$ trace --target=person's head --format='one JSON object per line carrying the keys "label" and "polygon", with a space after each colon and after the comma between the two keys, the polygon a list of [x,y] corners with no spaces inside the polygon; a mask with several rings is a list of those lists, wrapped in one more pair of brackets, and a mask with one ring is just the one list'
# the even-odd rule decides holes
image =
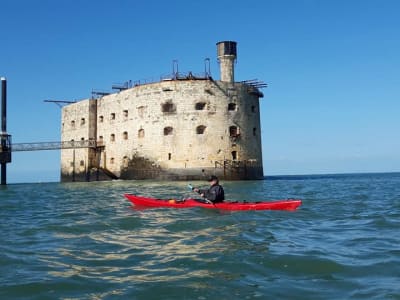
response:
{"label": "person's head", "polygon": [[219,180],[217,176],[213,175],[211,175],[208,179],[209,184],[212,185],[219,184]]}

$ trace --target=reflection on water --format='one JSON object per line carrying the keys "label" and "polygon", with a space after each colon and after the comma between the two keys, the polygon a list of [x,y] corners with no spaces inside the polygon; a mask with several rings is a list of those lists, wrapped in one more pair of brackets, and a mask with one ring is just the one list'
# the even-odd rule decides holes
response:
{"label": "reflection on water", "polygon": [[[187,277],[198,278],[216,277],[233,278],[241,275],[221,272],[219,268],[209,268],[213,264],[220,264],[222,260],[226,263],[236,264],[236,256],[238,252],[256,252],[258,256],[268,249],[268,243],[272,236],[271,234],[261,237],[250,233],[242,234],[243,225],[235,224],[231,214],[226,217],[231,219],[231,224],[222,224],[218,226],[209,226],[212,219],[220,217],[217,213],[210,215],[205,225],[203,211],[199,209],[199,217],[184,218],[180,217],[178,212],[168,210],[134,211],[130,218],[141,218],[142,225],[123,230],[101,231],[90,232],[86,234],[56,233],[56,237],[65,241],[56,251],[61,255],[56,259],[42,255],[40,259],[51,267],[50,275],[57,277],[66,277],[77,276],[85,278],[101,278],[109,282],[164,282],[182,280]],[[254,222],[250,222],[250,227],[255,226]]]}

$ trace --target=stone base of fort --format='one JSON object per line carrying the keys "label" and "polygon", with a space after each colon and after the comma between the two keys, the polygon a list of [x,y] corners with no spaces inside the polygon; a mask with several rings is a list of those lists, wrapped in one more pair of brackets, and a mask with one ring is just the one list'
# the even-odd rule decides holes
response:
{"label": "stone base of fort", "polygon": [[211,175],[216,175],[222,180],[260,180],[264,178],[262,167],[248,166],[231,169],[216,168],[186,169],[170,169],[166,170],[160,169],[124,169],[119,174],[115,174],[107,170],[101,169],[93,169],[87,172],[65,173],[61,173],[61,182],[74,182],[105,181],[118,179],[125,180],[146,180],[151,179],[156,180],[177,181],[206,180]]}

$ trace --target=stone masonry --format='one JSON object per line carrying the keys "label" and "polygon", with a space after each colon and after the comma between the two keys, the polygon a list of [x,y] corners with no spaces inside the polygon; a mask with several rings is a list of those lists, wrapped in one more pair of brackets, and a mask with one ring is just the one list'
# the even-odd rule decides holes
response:
{"label": "stone masonry", "polygon": [[162,80],[156,83],[140,85],[96,99],[87,99],[65,106],[62,111],[62,141],[96,140],[97,147],[82,149],[63,149],[61,155],[61,181],[103,180],[108,179],[152,179],[185,180],[201,179],[214,173],[224,179],[259,179],[263,178],[259,100],[262,94],[257,88],[248,84],[232,80],[222,81],[215,81],[211,78],[188,78]]}

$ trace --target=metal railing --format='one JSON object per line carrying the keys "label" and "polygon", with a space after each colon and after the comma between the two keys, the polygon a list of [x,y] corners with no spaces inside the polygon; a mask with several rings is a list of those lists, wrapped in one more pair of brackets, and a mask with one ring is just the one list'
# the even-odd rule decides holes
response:
{"label": "metal railing", "polygon": [[11,145],[12,152],[28,151],[51,150],[67,149],[88,148],[96,148],[97,144],[95,140],[81,140],[79,141],[72,141],[52,142],[48,142],[26,143],[16,143]]}

